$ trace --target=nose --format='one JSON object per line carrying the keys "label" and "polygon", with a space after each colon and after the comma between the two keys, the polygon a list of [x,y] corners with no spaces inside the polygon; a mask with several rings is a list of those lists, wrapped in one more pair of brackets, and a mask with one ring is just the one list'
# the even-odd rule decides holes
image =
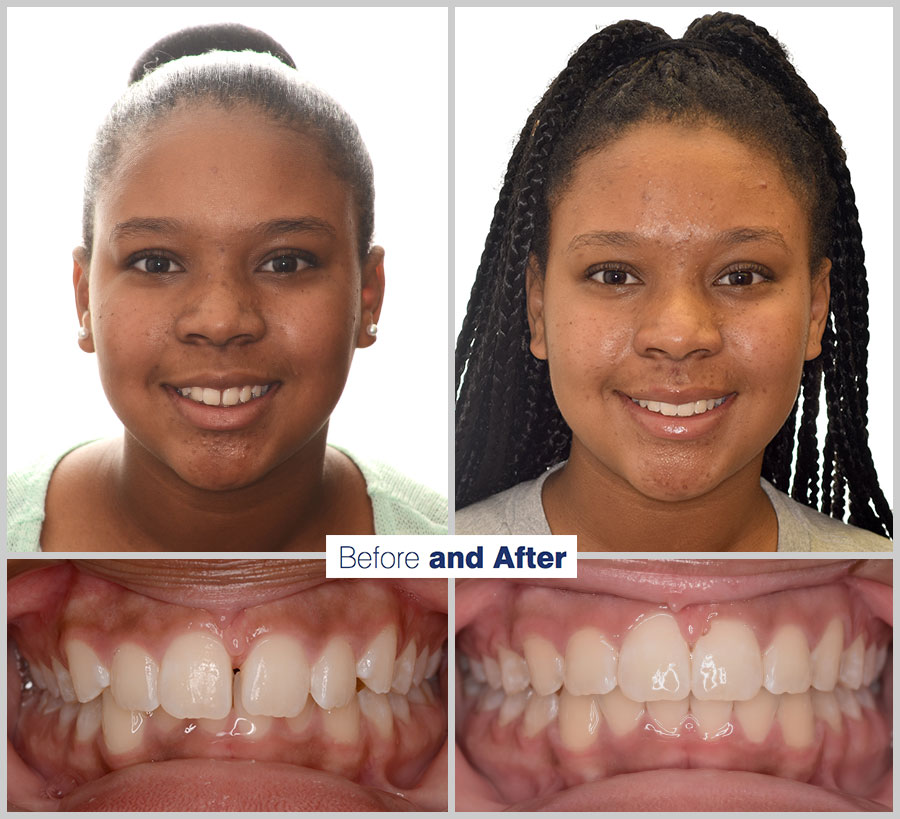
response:
{"label": "nose", "polygon": [[640,355],[678,360],[693,356],[701,357],[715,354],[721,350],[722,342],[719,316],[709,296],[702,288],[682,285],[670,286],[649,294],[640,308],[634,340],[635,349]]}
{"label": "nose", "polygon": [[239,274],[230,275],[222,270],[208,275],[198,276],[185,295],[185,301],[176,321],[176,332],[180,340],[189,343],[203,343],[218,346],[249,343],[259,340],[265,334],[266,326],[258,295],[254,291],[252,283]]}

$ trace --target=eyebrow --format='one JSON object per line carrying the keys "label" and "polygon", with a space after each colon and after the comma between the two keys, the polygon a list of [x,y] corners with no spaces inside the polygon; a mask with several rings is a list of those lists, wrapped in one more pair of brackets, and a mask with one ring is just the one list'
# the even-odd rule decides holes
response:
{"label": "eyebrow", "polygon": [[[717,234],[713,239],[713,243],[729,246],[762,241],[775,244],[788,251],[788,245],[783,235],[777,229],[765,227],[745,227],[731,229]],[[638,233],[622,231],[594,231],[577,235],[569,243],[567,251],[570,252],[586,246],[636,247],[641,243],[642,238]]]}
{"label": "eyebrow", "polygon": [[[337,236],[337,232],[333,225],[324,219],[312,216],[305,216],[296,218],[277,219],[259,223],[253,226],[248,232],[261,234],[268,239],[287,234],[310,232],[323,233],[333,237]],[[180,220],[162,217],[137,217],[116,224],[110,234],[110,241],[148,234],[170,234],[188,230],[187,224]]]}

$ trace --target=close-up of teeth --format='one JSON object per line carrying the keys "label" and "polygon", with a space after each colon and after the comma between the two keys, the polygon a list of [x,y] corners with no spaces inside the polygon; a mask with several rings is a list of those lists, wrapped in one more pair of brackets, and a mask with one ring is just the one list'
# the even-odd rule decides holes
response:
{"label": "close-up of teeth", "polygon": [[677,404],[648,400],[631,398],[632,402],[652,412],[672,417],[688,417],[705,413],[721,405],[728,398],[725,396],[717,399],[703,399],[692,402]]}
{"label": "close-up of teeth", "polygon": [[197,386],[176,388],[176,392],[181,396],[206,405],[226,407],[247,403],[266,394],[272,385],[268,385],[248,385],[240,387],[230,387],[223,390]]}

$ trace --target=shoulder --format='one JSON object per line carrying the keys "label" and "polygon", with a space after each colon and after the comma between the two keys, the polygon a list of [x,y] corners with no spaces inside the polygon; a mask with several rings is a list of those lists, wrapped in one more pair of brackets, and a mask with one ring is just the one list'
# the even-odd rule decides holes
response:
{"label": "shoulder", "polygon": [[554,467],[535,479],[524,482],[457,511],[455,518],[455,533],[460,534],[497,535],[510,535],[551,534],[542,503],[542,487],[548,476],[559,467]]}
{"label": "shoulder", "polygon": [[797,551],[812,552],[823,551],[846,552],[872,552],[892,550],[892,542],[887,538],[845,523],[795,501],[764,480],[760,482],[773,505],[778,522],[778,551]]}
{"label": "shoulder", "polygon": [[390,466],[376,461],[365,460],[339,447],[335,447],[351,459],[363,475],[372,507],[376,534],[418,534],[423,535],[446,534],[448,530],[448,506],[447,499],[431,488],[417,482]]}

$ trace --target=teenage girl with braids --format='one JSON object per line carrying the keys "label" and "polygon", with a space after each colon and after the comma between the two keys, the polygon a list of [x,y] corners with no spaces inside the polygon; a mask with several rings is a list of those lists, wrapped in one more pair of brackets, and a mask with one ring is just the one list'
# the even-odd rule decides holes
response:
{"label": "teenage girl with braids", "polygon": [[[718,13],[694,21],[681,41],[648,24],[626,20],[596,33],[576,52],[528,118],[509,164],[457,345],[457,533],[577,533],[581,550],[889,550],[893,516],[877,479],[866,437],[867,286],[856,206],[840,138],[824,109],[766,30],[735,14]],[[821,453],[815,430],[823,381],[828,427]]]}

